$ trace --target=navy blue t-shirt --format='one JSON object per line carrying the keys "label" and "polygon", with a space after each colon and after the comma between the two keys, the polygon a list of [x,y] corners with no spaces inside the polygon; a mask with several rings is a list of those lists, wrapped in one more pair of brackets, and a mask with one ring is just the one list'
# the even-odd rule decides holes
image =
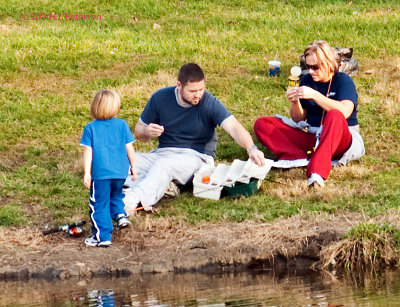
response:
{"label": "navy blue t-shirt", "polygon": [[[358,96],[355,85],[350,76],[342,72],[336,72],[333,77],[329,95],[327,96],[331,99],[339,101],[346,100],[351,100],[354,104],[354,108],[352,113],[347,120],[348,126],[353,126],[358,124],[357,113],[357,100]],[[301,105],[307,112],[307,122],[312,126],[316,127],[320,126],[323,110],[313,99],[300,99]],[[310,74],[306,74],[300,81],[300,86],[308,86],[326,96],[330,82],[315,82]]]}
{"label": "navy blue t-shirt", "polygon": [[215,157],[217,138],[215,128],[231,115],[224,105],[210,93],[205,91],[203,97],[197,105],[188,107],[183,107],[178,104],[175,92],[176,86],[162,89],[153,94],[146,106],[140,118],[144,124],[155,123],[164,127],[164,132],[159,138],[159,148],[171,147],[180,148],[190,148],[202,153]]}
{"label": "navy blue t-shirt", "polygon": [[85,126],[80,145],[92,147],[92,165],[91,172],[92,180],[119,179],[125,179],[129,173],[130,162],[127,155],[126,144],[134,142],[134,138],[128,125],[124,120],[116,118],[112,118],[107,120],[96,120],[91,122]]}

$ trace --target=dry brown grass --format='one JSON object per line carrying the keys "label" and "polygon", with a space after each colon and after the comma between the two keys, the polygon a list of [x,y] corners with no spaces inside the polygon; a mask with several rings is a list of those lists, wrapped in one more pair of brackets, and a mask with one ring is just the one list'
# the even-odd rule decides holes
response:
{"label": "dry brown grass", "polygon": [[0,34],[5,35],[16,32],[21,33],[31,31],[38,27],[37,23],[31,22],[27,22],[21,25],[16,24],[16,23],[15,19],[8,17],[1,23],[0,24]]}
{"label": "dry brown grass", "polygon": [[330,245],[322,247],[320,260],[315,264],[315,268],[320,268],[330,270],[336,269],[353,271],[354,270],[360,270],[375,271],[383,267],[392,267],[400,264],[400,258],[398,242],[398,231],[400,224],[399,209],[390,209],[381,215],[367,220],[361,221],[354,223],[349,233],[345,238]]}
{"label": "dry brown grass", "polygon": [[175,85],[177,77],[175,73],[166,72],[162,71],[158,71],[154,74],[149,74],[140,80],[135,80],[129,84],[125,84],[120,86],[115,89],[123,100],[123,97],[135,97],[139,96],[149,98],[151,94],[163,87]]}
{"label": "dry brown grass", "polygon": [[353,213],[344,215],[314,214],[304,214],[286,218],[281,218],[269,223],[261,223],[253,221],[247,221],[240,223],[231,223],[227,222],[210,224],[205,222],[192,225],[181,222],[177,223],[169,218],[150,219],[147,215],[139,214],[133,218],[134,227],[127,230],[120,239],[143,235],[147,238],[145,244],[147,248],[168,247],[175,250],[179,245],[183,250],[186,245],[190,248],[211,248],[219,246],[221,257],[233,256],[237,256],[246,249],[254,249],[253,257],[262,259],[269,258],[279,255],[288,258],[300,256],[309,239],[331,230],[340,235],[346,233],[351,226],[362,218],[361,214]]}
{"label": "dry brown grass", "polygon": [[2,152],[0,155],[0,171],[11,171],[15,168],[19,166],[23,163],[23,152],[22,152],[17,148],[15,148],[20,146],[14,146],[6,153]]}
{"label": "dry brown grass", "polygon": [[0,24],[0,33],[3,34],[8,34],[14,31],[15,26],[13,25],[4,24]]}
{"label": "dry brown grass", "polygon": [[[41,93],[46,93],[63,96],[65,98],[69,101],[74,99],[78,96],[82,96],[77,91],[78,84],[81,80],[90,81],[103,78],[112,79],[122,78],[130,73],[133,66],[139,65],[142,60],[144,60],[146,55],[140,54],[134,56],[129,60],[125,62],[119,62],[108,68],[102,70],[90,69],[82,73],[82,75],[78,77],[74,77],[51,74],[40,74],[32,75],[25,72],[27,70],[24,67],[20,66],[20,73],[14,77],[3,81],[3,86],[16,88],[28,95],[38,95]],[[17,54],[21,63],[26,52],[31,52],[28,50]],[[146,80],[141,82],[144,86],[140,88],[148,88],[148,82],[152,80]],[[155,80],[160,76],[154,76]],[[93,93],[88,93],[87,96],[89,96]],[[82,102],[86,104],[87,100]],[[168,85],[174,84],[173,82]]]}
{"label": "dry brown grass", "polygon": [[[369,130],[367,135],[365,135],[365,139],[367,148],[367,154],[373,157],[378,157],[381,159],[386,159],[392,155],[397,156],[400,151],[400,144],[398,140],[398,135],[394,135],[386,131],[378,132],[374,130]],[[386,169],[390,169],[390,165],[386,164],[385,167]],[[379,171],[379,165],[374,168]]]}
{"label": "dry brown grass", "polygon": [[[289,218],[281,218],[268,223],[261,223],[253,221],[247,221],[240,223],[200,223],[193,225],[174,221],[170,218],[152,218],[147,214],[139,214],[132,217],[133,224],[130,228],[114,232],[113,239],[115,247],[108,250],[113,257],[118,256],[114,261],[131,261],[133,265],[137,265],[138,258],[155,265],[161,263],[179,261],[174,264],[178,267],[187,267],[218,263],[224,264],[247,263],[257,260],[273,260],[280,258],[293,259],[304,257],[321,258],[320,266],[326,269],[333,269],[350,267],[350,262],[354,265],[373,267],[397,263],[399,257],[389,235],[382,233],[374,240],[342,239],[351,227],[367,220],[361,213],[334,214],[318,213],[311,214],[303,213]],[[84,257],[90,257],[94,253],[98,253],[97,249],[86,249],[82,238],[73,239],[65,233],[58,233],[43,237],[40,230],[29,227],[23,228],[0,228],[0,245],[7,249],[4,260],[11,264],[12,252],[25,261],[34,261],[41,258],[40,254],[52,255],[57,253],[57,262],[73,261],[86,262]],[[370,223],[387,222],[389,216],[385,215],[366,222]],[[398,211],[389,213],[393,222],[400,223],[400,218],[393,216]],[[85,225],[86,235],[90,232],[90,225]],[[74,249],[74,258],[67,252]],[[30,251],[31,255],[25,255],[26,251]],[[84,254],[78,251],[85,250]]]}
{"label": "dry brown grass", "polygon": [[365,165],[361,163],[356,164],[354,163],[350,163],[344,167],[338,166],[340,167],[334,167],[333,170],[333,174],[335,177],[352,178],[357,179],[361,179],[373,170],[370,167]]}
{"label": "dry brown grass", "polygon": [[[308,181],[305,174],[305,168],[298,168],[287,170],[278,170],[274,181],[268,184],[268,192],[280,199],[286,199],[295,197],[299,197],[302,199],[309,199],[318,198],[326,202],[329,202],[340,197],[349,197],[355,195],[370,193],[373,188],[372,183],[365,183],[362,179],[370,170],[364,166],[359,164],[350,164],[344,167],[334,167],[323,189],[314,188],[310,189],[308,186]],[[342,183],[347,182],[349,177],[354,177],[354,179],[361,182],[357,185],[352,185]],[[342,180],[341,178],[346,178],[346,180]]]}
{"label": "dry brown grass", "polygon": [[375,222],[379,224],[382,224],[387,223],[396,227],[400,229],[400,208],[391,208],[387,210],[383,213],[383,214],[375,218]]}
{"label": "dry brown grass", "polygon": [[363,13],[364,16],[369,18],[372,17],[376,17],[392,15],[396,15],[396,11],[391,9],[380,9],[380,8],[378,9],[370,10],[365,13]]}
{"label": "dry brown grass", "polygon": [[268,185],[268,192],[281,199],[286,199],[289,197],[295,197],[303,195],[308,192],[308,186],[307,182],[304,168],[295,168],[288,170],[277,170],[275,178],[273,182]]}
{"label": "dry brown grass", "polygon": [[384,266],[393,266],[400,263],[400,256],[393,242],[392,238],[386,234],[380,235],[376,235],[374,239],[370,240],[353,238],[341,240],[330,245],[321,252],[321,258],[319,263],[323,269],[345,269],[350,270],[359,269],[376,270]]}
{"label": "dry brown grass", "polygon": [[37,229],[30,227],[19,228],[9,227],[0,227],[0,245],[4,248],[11,248],[16,246],[20,246],[35,247],[42,244],[44,242],[44,238],[41,232]]}
{"label": "dry brown grass", "polygon": [[38,95],[43,92],[46,93],[64,96],[65,97],[70,97],[76,94],[76,85],[79,79],[70,77],[57,75],[53,74],[41,74],[32,76],[28,74],[22,72],[17,77],[8,80],[3,83],[4,86],[16,88],[20,90],[24,93],[28,95]]}
{"label": "dry brown grass", "polygon": [[360,104],[371,102],[371,97],[381,97],[377,109],[390,117],[400,114],[400,90],[399,92],[400,84],[400,57],[395,57],[385,54],[385,55],[374,58],[363,64],[363,71],[371,73],[375,80],[373,87],[368,91],[366,95],[361,93],[360,98]]}
{"label": "dry brown grass", "polygon": [[97,79],[101,79],[105,78],[110,79],[115,79],[124,77],[128,75],[131,71],[132,67],[137,66],[142,62],[146,60],[147,54],[134,54],[128,61],[124,62],[117,62],[112,66],[108,68],[102,70],[96,69],[89,69],[83,73],[82,78],[87,81],[91,81]]}

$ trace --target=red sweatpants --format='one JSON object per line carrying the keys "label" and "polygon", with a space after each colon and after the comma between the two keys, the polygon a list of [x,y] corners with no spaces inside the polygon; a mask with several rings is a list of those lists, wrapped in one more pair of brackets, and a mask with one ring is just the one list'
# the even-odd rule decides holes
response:
{"label": "red sweatpants", "polygon": [[257,139],[273,153],[279,160],[292,160],[308,158],[307,152],[312,152],[306,173],[308,178],[313,173],[317,173],[326,180],[332,167],[331,160],[340,158],[351,145],[352,137],[350,133],[346,119],[340,111],[336,110],[326,112],[319,144],[314,153],[313,148],[316,142],[315,134],[308,133],[284,124],[282,120],[274,117],[264,117],[257,119],[254,125],[254,131]]}

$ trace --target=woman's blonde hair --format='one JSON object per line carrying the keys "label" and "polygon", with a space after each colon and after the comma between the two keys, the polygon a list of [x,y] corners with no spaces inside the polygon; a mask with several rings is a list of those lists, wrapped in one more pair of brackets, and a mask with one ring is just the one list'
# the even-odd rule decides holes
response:
{"label": "woman's blonde hair", "polygon": [[101,90],[96,93],[91,104],[90,109],[90,114],[92,118],[100,120],[106,120],[114,117],[118,115],[120,111],[120,107],[121,103],[118,95],[114,90]]}
{"label": "woman's blonde hair", "polygon": [[315,41],[307,46],[304,52],[304,58],[310,55],[315,55],[320,66],[324,67],[329,73],[335,73],[339,69],[341,62],[340,58],[332,47],[325,41]]}

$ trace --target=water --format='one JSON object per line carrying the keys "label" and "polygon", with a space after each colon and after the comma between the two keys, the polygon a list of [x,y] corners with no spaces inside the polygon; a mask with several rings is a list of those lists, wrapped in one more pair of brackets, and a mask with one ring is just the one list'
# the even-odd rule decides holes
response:
{"label": "water", "polygon": [[128,278],[56,281],[0,282],[0,306],[7,306],[153,306],[312,306],[400,306],[400,272],[385,272],[379,275],[348,277],[338,279],[334,276],[329,274],[318,274],[310,272],[300,276],[288,274],[278,275],[271,272],[248,273],[216,275],[192,274],[162,274],[139,276],[132,276]]}

